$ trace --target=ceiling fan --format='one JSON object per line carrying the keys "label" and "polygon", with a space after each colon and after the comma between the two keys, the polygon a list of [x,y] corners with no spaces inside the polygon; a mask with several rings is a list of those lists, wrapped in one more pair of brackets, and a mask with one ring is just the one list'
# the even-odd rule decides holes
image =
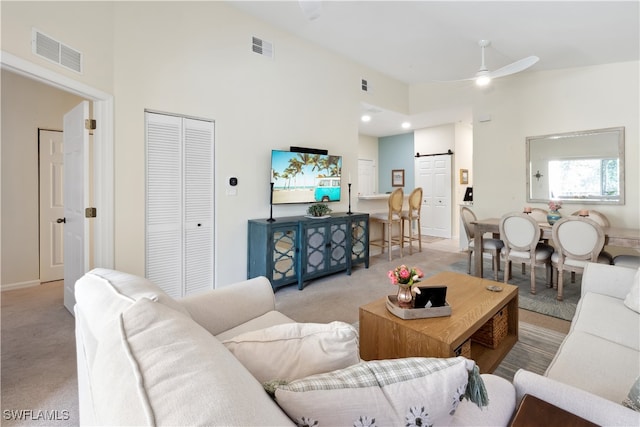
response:
{"label": "ceiling fan", "polygon": [[485,64],[485,49],[492,43],[488,40],[480,40],[478,43],[481,48],[482,53],[481,60],[481,67],[476,73],[474,77],[460,80],[474,80],[477,86],[486,86],[490,83],[492,79],[502,77],[523,71],[532,66],[540,59],[536,56],[530,56],[519,60],[494,71],[490,71]]}

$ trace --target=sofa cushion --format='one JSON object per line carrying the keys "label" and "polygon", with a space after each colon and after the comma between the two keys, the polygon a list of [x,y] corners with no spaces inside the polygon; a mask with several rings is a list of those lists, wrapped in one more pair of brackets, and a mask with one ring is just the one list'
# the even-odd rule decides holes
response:
{"label": "sofa cushion", "polygon": [[315,375],[285,384],[275,385],[275,397],[277,402],[298,425],[344,426],[351,425],[412,425],[449,424],[456,409],[464,397],[473,398],[476,402],[486,407],[486,390],[474,362],[461,357],[445,359],[427,358],[409,358],[363,362],[341,370]]}
{"label": "sofa cushion", "polygon": [[335,321],[327,324],[313,323],[293,323],[278,325],[242,334],[222,342],[260,382],[276,379],[290,381],[311,375],[340,369],[360,362],[358,346],[358,333],[354,327],[344,322]]}
{"label": "sofa cushion", "polygon": [[580,300],[572,324],[572,330],[585,332],[635,350],[640,350],[640,321],[637,313],[627,308],[621,299],[597,293],[587,293]]}
{"label": "sofa cushion", "polygon": [[245,333],[258,330],[277,325],[291,323],[296,323],[292,319],[277,311],[269,311],[269,312],[254,318],[228,330],[216,335],[219,340],[223,341]]}
{"label": "sofa cushion", "polygon": [[97,423],[104,425],[217,425],[242,426],[259,424],[290,425],[290,421],[272,401],[255,379],[221,343],[188,316],[159,303],[141,298],[113,320],[101,337],[91,374],[93,399]]}
{"label": "sofa cushion", "polygon": [[640,269],[638,269],[634,277],[633,284],[630,291],[627,295],[624,301],[625,306],[637,313],[640,313]]}
{"label": "sofa cushion", "polygon": [[554,359],[547,369],[545,375],[560,382],[579,388],[619,404],[624,400],[636,377],[640,375],[640,368],[638,351],[579,330],[573,330],[565,339],[561,345]]}
{"label": "sofa cushion", "polygon": [[75,288],[75,296],[77,301],[82,307],[83,312],[91,315],[87,317],[87,325],[93,334],[99,335],[106,324],[112,319],[136,301],[144,298],[159,302],[173,309],[188,315],[188,311],[172,298],[146,278],[118,271],[101,268],[96,268],[83,275],[77,282]]}

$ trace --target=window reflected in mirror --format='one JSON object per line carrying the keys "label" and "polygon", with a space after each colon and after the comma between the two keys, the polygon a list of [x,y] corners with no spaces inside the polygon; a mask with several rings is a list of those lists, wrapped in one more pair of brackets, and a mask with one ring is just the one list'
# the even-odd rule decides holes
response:
{"label": "window reflected in mirror", "polygon": [[562,200],[569,203],[598,204],[624,204],[624,127],[612,128],[530,137],[526,138],[527,150],[527,202],[546,202],[550,200]]}

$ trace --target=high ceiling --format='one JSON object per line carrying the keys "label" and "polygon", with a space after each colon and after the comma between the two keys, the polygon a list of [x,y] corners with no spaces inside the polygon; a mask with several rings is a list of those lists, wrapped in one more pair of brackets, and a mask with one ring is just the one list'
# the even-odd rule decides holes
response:
{"label": "high ceiling", "polygon": [[[640,56],[640,2],[635,1],[342,1],[291,0],[287,1],[230,1],[234,6],[275,26],[343,55],[384,74],[409,84],[416,84],[473,77],[481,62],[478,40],[489,39],[492,45],[486,50],[486,65],[491,71],[530,55],[536,55],[541,59],[527,71],[539,71],[638,60]],[[377,136],[389,131],[380,129]],[[315,19],[309,18],[314,12],[318,15]]]}

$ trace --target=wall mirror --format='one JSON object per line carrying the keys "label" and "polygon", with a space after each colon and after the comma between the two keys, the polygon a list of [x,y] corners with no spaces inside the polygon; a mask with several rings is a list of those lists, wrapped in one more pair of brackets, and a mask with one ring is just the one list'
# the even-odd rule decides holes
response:
{"label": "wall mirror", "polygon": [[625,203],[624,159],[624,127],[611,128],[538,136],[526,137],[527,202],[547,202],[552,199],[569,203],[592,204],[608,204],[621,205]]}

